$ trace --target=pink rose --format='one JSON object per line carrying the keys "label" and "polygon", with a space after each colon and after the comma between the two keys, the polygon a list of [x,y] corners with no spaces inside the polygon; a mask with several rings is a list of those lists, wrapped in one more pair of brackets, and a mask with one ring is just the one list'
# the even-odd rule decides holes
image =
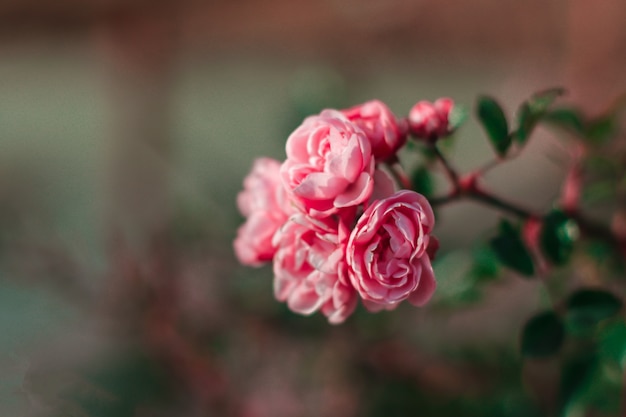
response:
{"label": "pink rose", "polygon": [[380,161],[384,161],[394,156],[399,148],[403,146],[407,140],[406,127],[403,128],[389,108],[383,102],[376,100],[372,100],[360,105],[341,111],[345,116],[363,130],[367,136],[372,146],[372,152],[375,158]]}
{"label": "pink rose", "polygon": [[441,98],[432,103],[425,101],[420,101],[411,109],[408,117],[411,133],[417,137],[430,140],[435,140],[441,137],[448,136],[451,132],[449,125],[449,117],[454,105],[453,99],[445,98]]}
{"label": "pink rose", "polygon": [[427,251],[435,221],[432,209],[425,197],[413,191],[403,190],[388,198],[376,201],[367,209],[359,219],[349,238],[346,251],[346,261],[348,265],[350,280],[370,310],[387,309],[395,308],[399,302],[408,299],[412,304],[420,306],[429,301],[436,287],[432,266]]}
{"label": "pink rose", "polygon": [[345,244],[347,237],[347,231],[331,218],[314,219],[301,214],[295,214],[279,229],[274,238],[274,242],[278,249],[274,258],[274,290],[276,298],[280,301],[286,301],[289,308],[299,314],[308,315],[320,310],[326,315],[330,323],[335,324],[343,322],[355,309],[357,300],[356,292],[349,282],[344,258]]}
{"label": "pink rose", "polygon": [[238,194],[237,202],[239,210],[248,219],[239,229],[234,244],[235,253],[242,264],[256,266],[271,260],[276,250],[272,243],[272,238],[274,234],[287,219],[294,210],[280,181],[279,170],[281,165],[278,161],[267,158],[259,158],[254,163],[252,170],[244,180],[244,190]]}
{"label": "pink rose", "polygon": [[371,153],[371,146],[364,132],[341,113],[334,110],[323,110],[320,115],[308,117],[289,137],[286,144],[287,159],[281,167],[280,172],[283,183],[295,202],[302,211],[317,217],[327,216],[343,208],[355,206],[366,201],[372,193],[373,185],[374,160]]}

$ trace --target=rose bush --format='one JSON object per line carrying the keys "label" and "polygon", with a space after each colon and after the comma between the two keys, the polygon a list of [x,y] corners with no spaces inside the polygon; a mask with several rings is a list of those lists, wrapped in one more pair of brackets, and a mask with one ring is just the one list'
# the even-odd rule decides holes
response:
{"label": "rose bush", "polygon": [[[256,161],[251,172],[244,180],[244,190],[238,195],[238,207],[247,220],[240,228],[234,243],[235,251],[241,263],[254,266],[273,260],[274,295],[296,313],[307,315],[320,311],[334,324],[343,322],[355,310],[359,297],[369,310],[391,309],[406,298],[415,305],[423,305],[429,300],[436,286],[429,256],[433,255],[437,245],[429,245],[434,224],[433,212],[426,198],[412,191],[396,191],[396,185],[411,186],[394,168],[398,161],[397,153],[407,140],[407,119],[398,119],[383,102],[373,100],[345,110],[324,110],[320,114],[308,117],[287,139],[286,148],[287,159],[282,163],[264,157]],[[434,112],[438,124],[443,119]]]}

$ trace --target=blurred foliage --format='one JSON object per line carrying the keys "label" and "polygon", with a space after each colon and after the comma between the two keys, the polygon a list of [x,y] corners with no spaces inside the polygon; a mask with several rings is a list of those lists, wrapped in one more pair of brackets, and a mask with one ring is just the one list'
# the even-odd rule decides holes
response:
{"label": "blurred foliage", "polygon": [[541,357],[550,356],[558,353],[564,340],[565,332],[563,322],[556,313],[552,311],[546,311],[531,318],[525,325],[522,331],[521,342],[521,353],[528,357]]}
{"label": "blurred foliage", "polygon": [[502,264],[520,273],[525,276],[530,277],[534,276],[535,272],[534,264],[531,256],[522,239],[520,230],[507,220],[501,220],[499,228],[499,234],[490,241],[491,247],[493,251]]}

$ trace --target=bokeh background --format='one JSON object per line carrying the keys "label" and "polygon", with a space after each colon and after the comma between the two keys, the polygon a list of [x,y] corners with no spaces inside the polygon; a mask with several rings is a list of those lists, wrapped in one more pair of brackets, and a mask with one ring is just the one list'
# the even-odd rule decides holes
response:
{"label": "bokeh background", "polygon": [[[0,5],[0,416],[350,416],[543,415],[552,408],[550,392],[537,395],[546,377],[534,378],[536,367],[549,370],[553,363],[522,365],[516,352],[519,327],[546,299],[537,283],[505,275],[478,294],[464,281],[472,253],[498,220],[495,211],[466,202],[440,210],[438,232],[442,245],[437,269],[440,289],[432,305],[419,310],[406,305],[392,313],[368,314],[361,309],[343,326],[329,326],[322,317],[299,318],[273,299],[270,268],[254,270],[237,265],[230,244],[242,219],[236,209],[235,198],[254,158],[261,156],[283,159],[285,138],[302,118],[325,107],[346,107],[377,97],[403,116],[416,101],[448,96],[471,108],[477,95],[488,91],[510,111],[533,92],[554,85],[568,88],[567,100],[599,113],[626,89],[626,3],[620,0],[553,0],[442,2],[427,0],[239,0],[235,1],[1,0]],[[564,144],[542,129],[522,157],[491,172],[486,179],[493,189],[530,208],[547,209],[557,195],[568,159]],[[459,134],[449,155],[462,172],[492,159],[492,151],[478,126],[470,121]]]}

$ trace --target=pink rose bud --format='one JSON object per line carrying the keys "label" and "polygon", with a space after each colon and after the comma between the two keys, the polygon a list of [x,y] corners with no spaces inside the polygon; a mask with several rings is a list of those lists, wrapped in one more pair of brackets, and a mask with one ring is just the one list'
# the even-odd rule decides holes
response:
{"label": "pink rose bud", "polygon": [[239,193],[237,200],[239,211],[248,219],[239,229],[234,244],[235,253],[241,263],[250,266],[257,266],[272,259],[276,250],[272,243],[273,235],[287,219],[294,210],[280,181],[279,170],[281,165],[278,161],[268,158],[259,158],[254,163],[252,170],[244,180],[244,190]]}
{"label": "pink rose bud", "polygon": [[341,231],[338,223],[333,218],[314,219],[302,214],[295,214],[286,222],[274,236],[274,244],[278,249],[274,258],[274,287],[275,297],[280,301],[286,301],[289,308],[299,314],[308,315],[320,310],[326,315],[330,323],[335,324],[341,323],[354,311],[357,301],[357,296],[348,279],[344,257],[345,249],[345,241],[341,241],[342,236],[347,237],[347,232]]}
{"label": "pink rose bud", "polygon": [[342,209],[356,206],[368,200],[373,190],[373,178],[375,162],[371,152],[371,145],[364,131],[338,111],[332,110],[323,110],[320,115],[308,117],[287,139],[286,148],[287,158],[281,167],[280,172],[283,184],[299,209],[307,214],[317,217],[328,216]]}
{"label": "pink rose bud", "polygon": [[433,211],[425,197],[413,191],[403,190],[390,197],[374,202],[359,219],[349,238],[346,251],[346,261],[351,282],[365,302],[365,306],[372,311],[395,308],[397,304],[406,299],[414,305],[421,306],[429,301],[435,289],[436,285],[429,255],[430,236],[435,223]]}
{"label": "pink rose bud", "polygon": [[449,124],[449,117],[454,105],[453,99],[445,98],[440,98],[433,103],[426,101],[420,101],[410,110],[408,120],[411,133],[418,138],[434,141],[442,137],[447,136],[452,133]]}
{"label": "pink rose bud", "polygon": [[406,131],[388,107],[382,102],[378,100],[373,100],[342,111],[345,116],[364,131],[371,144],[373,156],[380,161],[384,161],[389,159],[394,156],[398,150],[404,145],[407,139]]}

